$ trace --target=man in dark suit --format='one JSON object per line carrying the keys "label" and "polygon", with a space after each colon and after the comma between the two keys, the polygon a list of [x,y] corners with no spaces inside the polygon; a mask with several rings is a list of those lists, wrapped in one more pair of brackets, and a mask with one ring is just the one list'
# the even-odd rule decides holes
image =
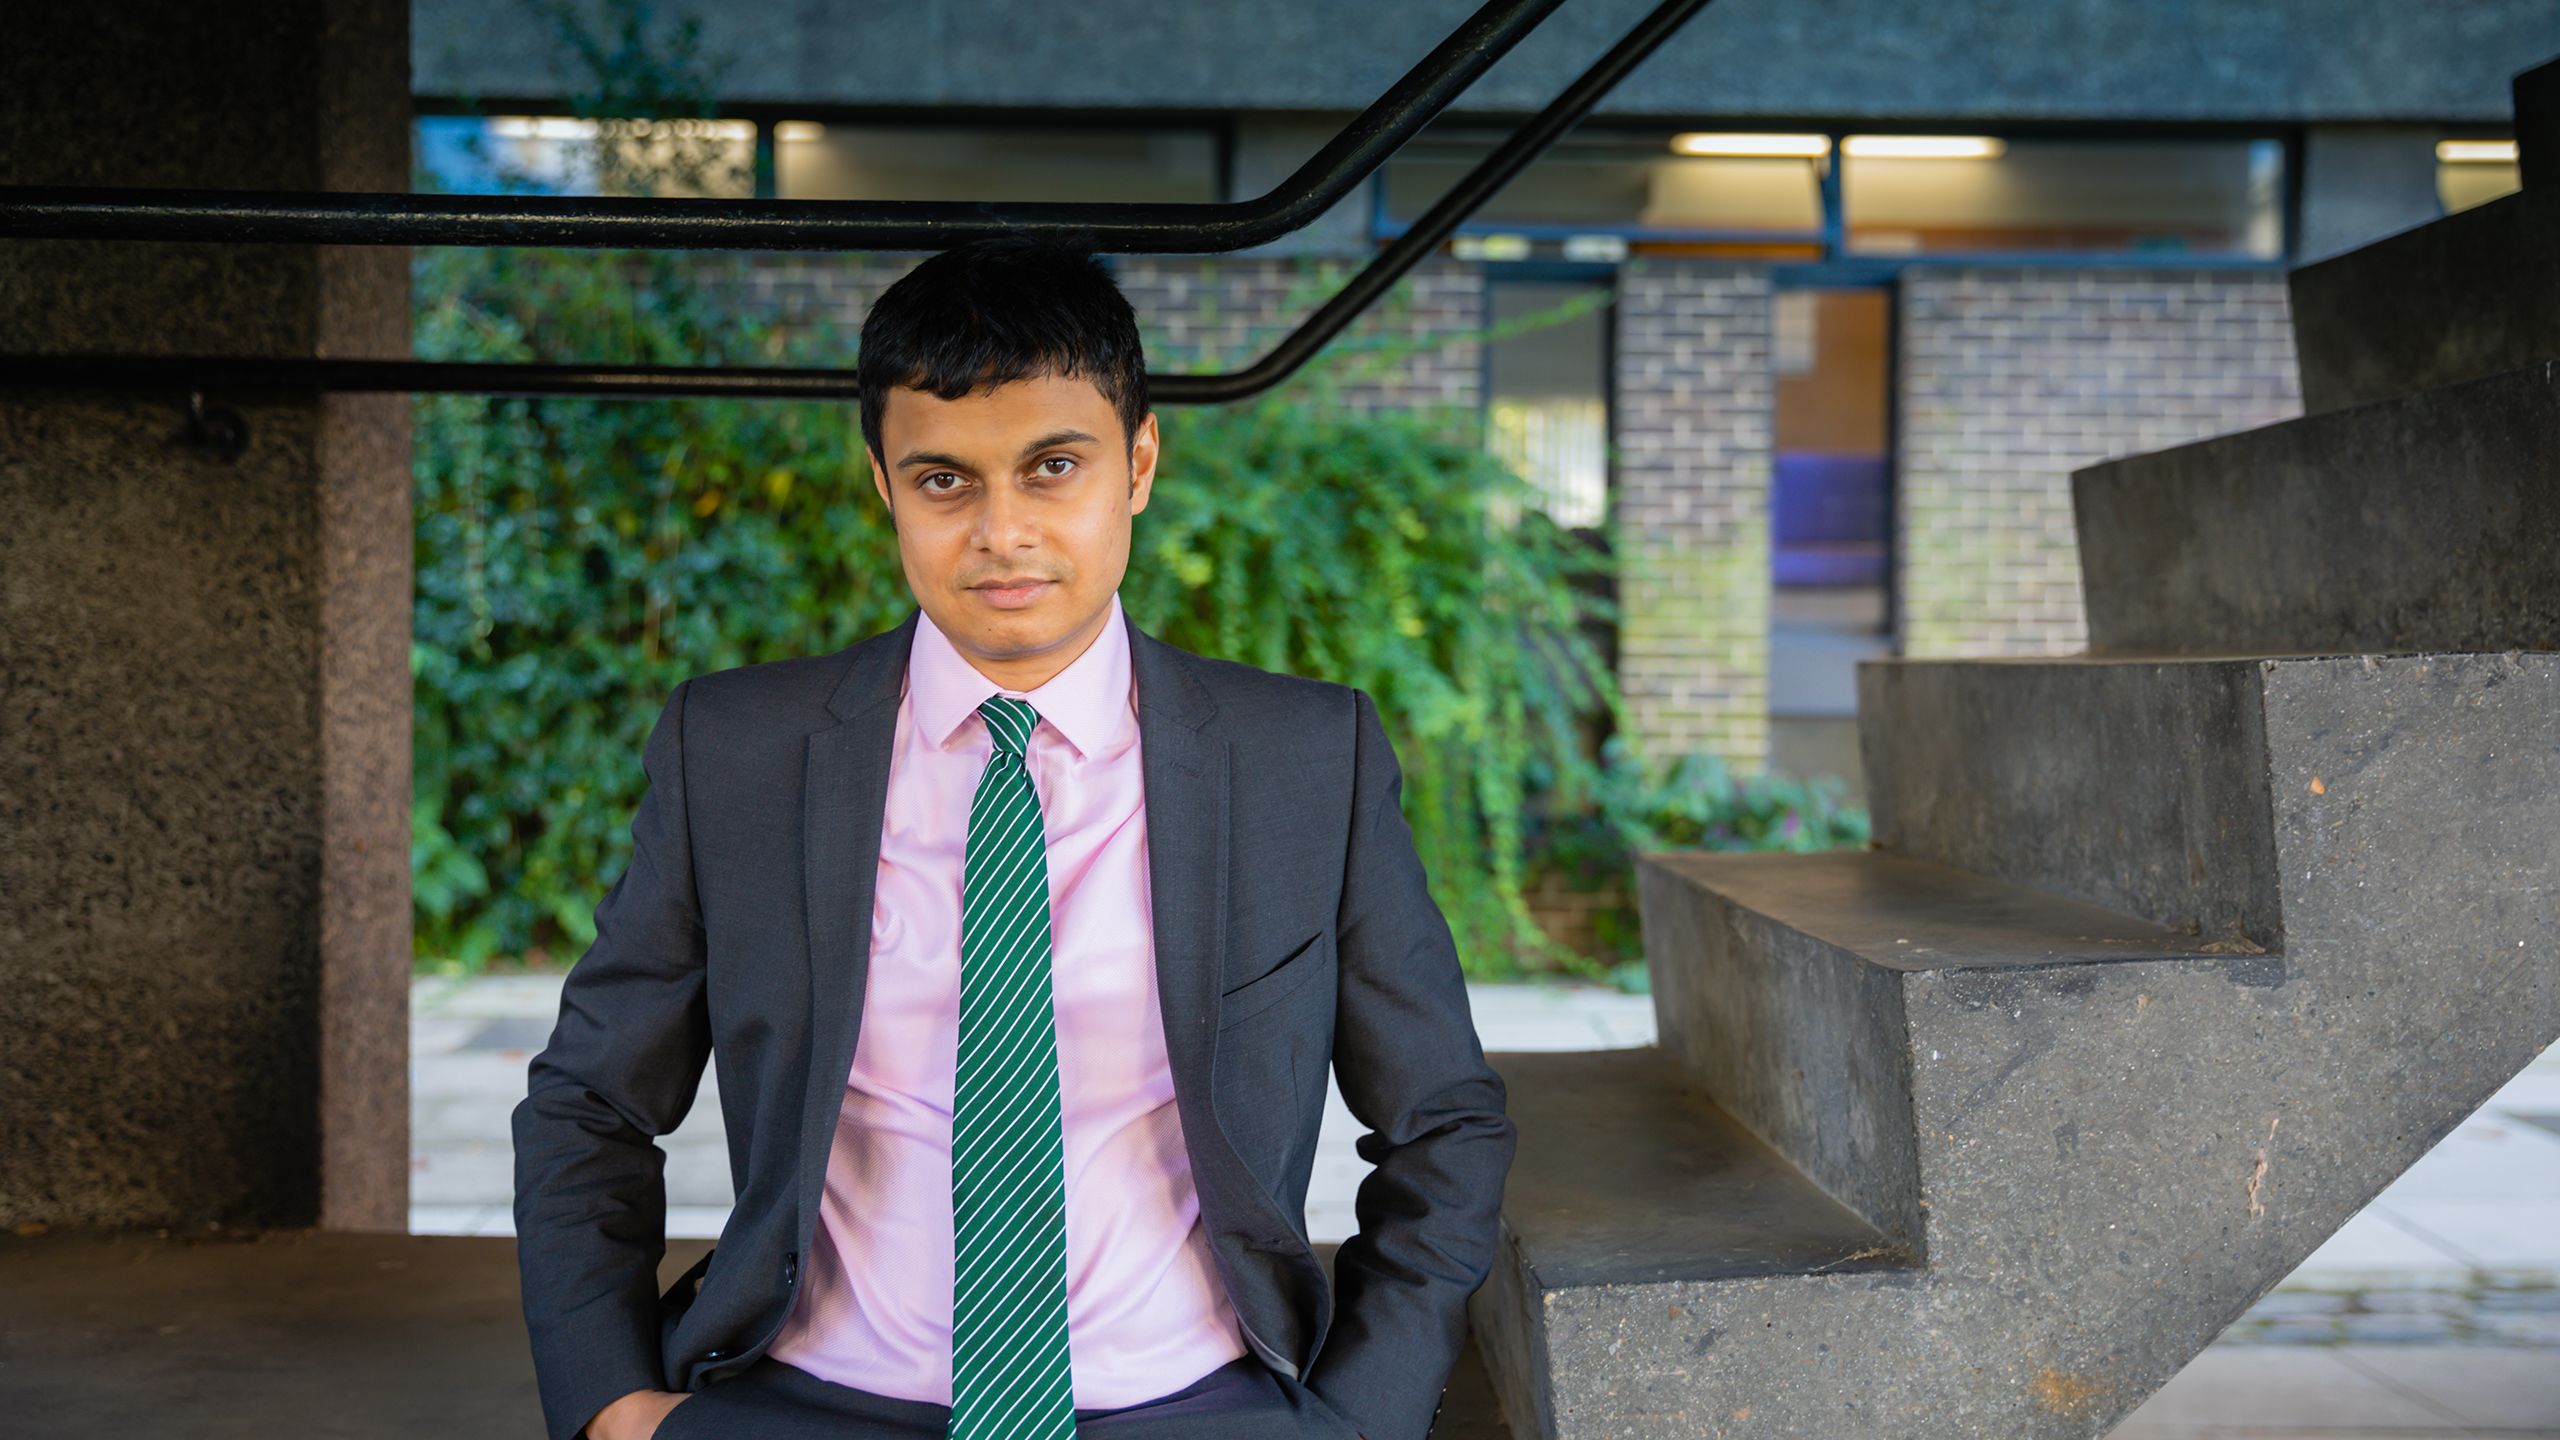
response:
{"label": "man in dark suit", "polygon": [[[1365,691],[1187,653],[1136,628],[1116,596],[1159,457],[1135,319],[1106,269],[1080,250],[1013,237],[935,255],[884,293],[862,331],[862,430],[917,608],[900,625],[832,653],[704,673],[675,686],[647,739],[631,862],[605,896],[513,1122],[523,1303],[551,1440],[785,1435],[1030,1440],[1088,1432],[1138,1440],[1423,1440],[1465,1336],[1465,1300],[1489,1272],[1515,1134],[1474,1032],[1459,962],[1400,811],[1400,765]],[[664,1135],[689,1111],[706,1061],[716,1065],[737,1203],[713,1251],[662,1295]],[[1329,1284],[1302,1215],[1330,1069],[1363,1126],[1357,1232],[1339,1248]]]}

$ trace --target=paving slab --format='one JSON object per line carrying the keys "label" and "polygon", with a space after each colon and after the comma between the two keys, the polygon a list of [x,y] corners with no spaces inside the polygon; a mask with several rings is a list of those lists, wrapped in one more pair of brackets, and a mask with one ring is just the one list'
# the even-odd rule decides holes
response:
{"label": "paving slab", "polygon": [[2290,1346],[2210,1346],[2116,1429],[2121,1440],[2134,1440],[2140,1430],[2246,1426],[2329,1427],[2343,1429],[2394,1429],[2446,1433],[2461,1426],[2458,1417],[2354,1365],[2337,1349]]}

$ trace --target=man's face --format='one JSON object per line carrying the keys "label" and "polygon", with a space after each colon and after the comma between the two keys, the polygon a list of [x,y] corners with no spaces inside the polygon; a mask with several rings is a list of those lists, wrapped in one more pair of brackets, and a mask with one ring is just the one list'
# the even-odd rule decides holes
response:
{"label": "man's face", "polygon": [[1151,412],[1128,447],[1116,411],[1097,386],[1082,377],[1039,376],[945,400],[916,388],[891,389],[880,422],[884,454],[872,454],[875,482],[894,519],[905,576],[920,606],[962,652],[1010,688],[1031,689],[1075,657],[1098,631],[1127,567],[1133,515],[1146,507],[1158,456],[1158,426]]}

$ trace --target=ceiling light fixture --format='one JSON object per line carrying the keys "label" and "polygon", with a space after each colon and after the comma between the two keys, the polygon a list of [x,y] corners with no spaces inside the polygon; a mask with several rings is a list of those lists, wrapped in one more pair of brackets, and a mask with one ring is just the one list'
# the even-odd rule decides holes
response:
{"label": "ceiling light fixture", "polygon": [[2519,160],[2517,144],[2514,140],[2449,139],[2438,141],[2435,148],[2438,161],[2448,163],[2515,163]]}
{"label": "ceiling light fixture", "polygon": [[2005,142],[1995,137],[1952,135],[1854,135],[1843,138],[1842,149],[1846,156],[1861,158],[1901,158],[1924,159],[1961,158],[1994,158],[2005,152]]}
{"label": "ceiling light fixture", "polygon": [[1729,132],[1685,132],[1672,137],[1671,148],[1677,153],[1698,156],[1816,158],[1829,154],[1829,136],[1818,134]]}

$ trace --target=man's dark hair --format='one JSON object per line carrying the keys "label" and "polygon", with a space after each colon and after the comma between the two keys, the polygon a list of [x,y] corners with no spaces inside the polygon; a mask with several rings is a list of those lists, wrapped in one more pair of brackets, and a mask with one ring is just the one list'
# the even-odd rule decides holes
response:
{"label": "man's dark hair", "polygon": [[1083,244],[1032,236],[999,236],[963,244],[927,258],[890,286],[871,307],[861,331],[858,364],[862,431],[868,448],[888,463],[881,431],[887,393],[894,386],[921,390],[952,401],[985,387],[1045,375],[1087,378],[1114,405],[1130,447],[1150,408],[1144,360],[1135,314],[1110,273]]}

